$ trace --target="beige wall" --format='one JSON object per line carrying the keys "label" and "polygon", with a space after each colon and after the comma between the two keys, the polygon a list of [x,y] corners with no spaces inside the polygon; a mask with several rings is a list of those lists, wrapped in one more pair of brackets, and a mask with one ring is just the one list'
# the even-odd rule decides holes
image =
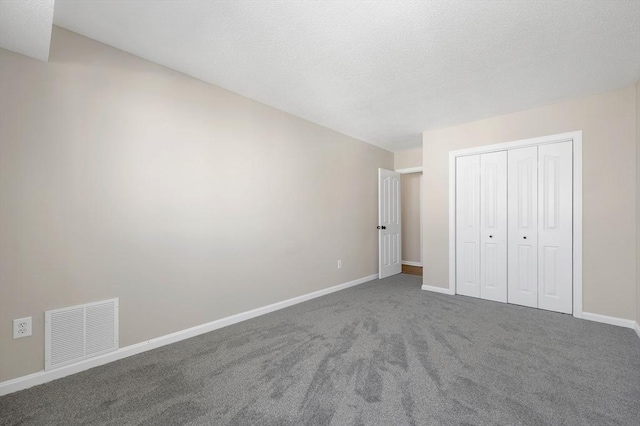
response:
{"label": "beige wall", "polygon": [[423,203],[430,208],[424,209],[423,240],[424,259],[429,258],[429,265],[424,270],[424,284],[441,287],[448,287],[448,151],[579,130],[583,132],[583,310],[588,312],[628,319],[636,319],[636,266],[638,254],[636,250],[636,117],[636,88],[630,87],[623,90],[602,94],[424,133],[423,138],[423,154],[424,182]]}
{"label": "beige wall", "polygon": [[401,175],[401,209],[402,231],[402,261],[421,262],[420,253],[420,183],[421,173],[410,173]]}
{"label": "beige wall", "polygon": [[[3,381],[43,369],[43,311],[119,296],[121,347],[376,273],[377,261],[377,168],[392,168],[394,154],[79,36],[54,27],[50,63],[44,63],[4,50],[0,51],[0,166],[1,170],[0,377]],[[12,340],[11,319],[33,315],[34,337]],[[343,269],[337,270],[337,259],[343,260]]]}
{"label": "beige wall", "polygon": [[419,167],[422,166],[423,155],[422,148],[420,147],[418,148],[410,149],[398,151],[394,152],[394,166],[395,170],[407,168]]}

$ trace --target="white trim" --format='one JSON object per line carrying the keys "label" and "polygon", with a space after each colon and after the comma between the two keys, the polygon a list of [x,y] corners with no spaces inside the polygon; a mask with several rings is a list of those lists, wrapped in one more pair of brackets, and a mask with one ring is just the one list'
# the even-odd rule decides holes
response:
{"label": "white trim", "polygon": [[450,156],[453,155],[455,157],[472,155],[493,152],[526,147],[537,146],[544,144],[556,143],[573,140],[577,138],[582,139],[582,131],[575,131],[555,135],[551,135],[534,138],[513,141],[502,143],[481,146],[472,148],[453,151],[450,151]]}
{"label": "white trim", "polygon": [[423,182],[423,167],[415,167],[411,168],[398,169],[394,171],[401,174],[420,173],[419,180],[419,205],[420,233],[420,262],[402,261],[402,264],[412,266],[417,266],[422,267],[423,251],[423,208],[422,204],[423,198],[422,192]]}
{"label": "white trim", "polygon": [[69,365],[47,371],[43,370],[32,374],[5,381],[0,383],[0,396],[4,395],[45,383],[121,359],[209,332],[303,302],[367,282],[377,279],[378,273],[334,286],[241,313],[159,337],[143,342],[121,348],[115,351]]}
{"label": "white trim", "polygon": [[420,228],[420,235],[419,233],[420,241],[420,267],[424,263],[423,254],[423,215],[423,174],[420,174],[419,179],[419,206]]}
{"label": "white trim", "polygon": [[582,149],[582,131],[575,131],[566,133],[483,146],[462,150],[450,151],[449,156],[449,288],[450,294],[455,294],[455,166],[457,157],[486,153],[567,141],[573,141],[573,265],[573,317],[583,318],[582,260]]}
{"label": "white trim", "polygon": [[[583,312],[581,319],[596,322],[633,329],[640,339],[640,325],[633,320],[631,320],[614,317],[598,314]],[[421,289],[424,290],[435,292],[443,294],[454,295],[449,288],[436,287],[427,285],[422,285]]]}
{"label": "white trim", "polygon": [[[382,224],[382,217],[381,213],[382,209],[381,178],[383,168],[378,168],[377,190],[378,194],[378,207],[377,211],[378,223],[378,230]],[[377,232],[378,240],[378,278],[382,277],[382,242],[381,231]]]}
{"label": "white trim", "polygon": [[633,320],[624,319],[616,317],[609,316],[598,314],[583,312],[582,315],[582,319],[602,323],[628,328],[634,329],[637,327],[637,323]]}
{"label": "white trim", "polygon": [[456,226],[456,157],[453,152],[450,152],[449,157],[449,290],[450,294],[455,294],[456,274],[456,248],[455,244],[456,238],[456,234],[455,230]]}
{"label": "white trim", "polygon": [[455,293],[450,290],[449,288],[438,287],[427,285],[422,285],[421,289],[424,290],[438,293],[450,295],[454,295]]}
{"label": "white trim", "polygon": [[417,167],[415,167],[399,169],[396,169],[395,172],[402,174],[406,174],[423,172],[423,167],[421,166]]}
{"label": "white trim", "polygon": [[583,318],[583,271],[582,267],[583,259],[583,238],[582,227],[583,223],[582,210],[582,199],[583,195],[582,180],[583,173],[582,166],[582,131],[572,134],[573,146],[573,316],[579,318]]}

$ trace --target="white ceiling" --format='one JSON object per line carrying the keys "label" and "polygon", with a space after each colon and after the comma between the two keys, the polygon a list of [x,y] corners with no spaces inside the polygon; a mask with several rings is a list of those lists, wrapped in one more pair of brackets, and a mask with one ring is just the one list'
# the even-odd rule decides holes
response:
{"label": "white ceiling", "polygon": [[206,1],[98,0],[86,1],[56,0],[54,24],[304,118],[390,150],[420,146],[422,131],[530,108],[588,94],[630,86],[640,78],[640,0],[570,1],[313,1]]}
{"label": "white ceiling", "polygon": [[54,9],[54,0],[0,0],[0,47],[44,61],[48,60]]}

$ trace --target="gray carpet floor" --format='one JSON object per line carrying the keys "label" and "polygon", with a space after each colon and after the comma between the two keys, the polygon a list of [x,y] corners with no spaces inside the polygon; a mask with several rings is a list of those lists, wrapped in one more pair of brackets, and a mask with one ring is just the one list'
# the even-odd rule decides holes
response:
{"label": "gray carpet floor", "polygon": [[253,425],[495,425],[640,425],[640,339],[629,329],[575,319],[571,316],[459,296],[447,296],[420,290],[421,277],[402,275],[367,283],[216,331],[0,398],[0,424],[37,424],[174,425],[178,424]]}

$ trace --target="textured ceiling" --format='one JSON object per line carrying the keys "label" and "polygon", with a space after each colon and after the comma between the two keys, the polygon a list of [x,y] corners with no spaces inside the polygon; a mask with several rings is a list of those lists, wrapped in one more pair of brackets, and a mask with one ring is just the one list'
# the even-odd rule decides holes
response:
{"label": "textured ceiling", "polygon": [[0,47],[44,61],[48,60],[54,9],[54,0],[0,0]]}
{"label": "textured ceiling", "polygon": [[620,88],[634,83],[640,76],[640,0],[573,1],[313,1],[149,1],[145,0],[89,1],[56,0],[54,24],[304,118],[390,150],[420,146],[422,131],[530,108],[570,98]]}

